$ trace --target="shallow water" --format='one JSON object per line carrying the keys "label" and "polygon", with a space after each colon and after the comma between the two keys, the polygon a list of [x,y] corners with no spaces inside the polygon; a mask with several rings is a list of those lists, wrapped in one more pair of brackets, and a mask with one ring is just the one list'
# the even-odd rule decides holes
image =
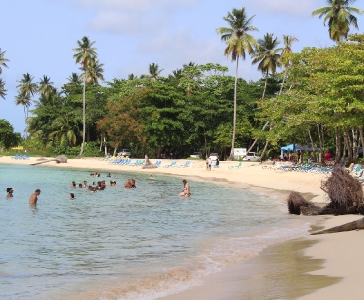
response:
{"label": "shallow water", "polygon": [[[271,194],[214,183],[189,180],[192,196],[188,199],[177,196],[183,186],[180,178],[158,175],[152,180],[147,174],[114,172],[111,178],[106,178],[106,171],[98,178],[88,176],[95,170],[70,170],[46,167],[1,165],[0,185],[3,190],[0,224],[0,299],[153,299],[177,292],[200,283],[205,276],[220,270],[225,266],[238,262],[258,253],[267,246],[275,242],[306,235],[309,228],[308,224],[288,215],[284,204]],[[120,185],[92,194],[85,189],[71,189],[70,184],[74,179],[77,183],[111,179]],[[28,203],[29,196],[37,187],[42,190],[37,207],[30,207]],[[123,182],[132,177],[137,178],[137,188],[129,190],[123,188]],[[5,198],[5,187],[14,187],[14,198]],[[76,200],[67,199],[70,192],[76,193]]]}

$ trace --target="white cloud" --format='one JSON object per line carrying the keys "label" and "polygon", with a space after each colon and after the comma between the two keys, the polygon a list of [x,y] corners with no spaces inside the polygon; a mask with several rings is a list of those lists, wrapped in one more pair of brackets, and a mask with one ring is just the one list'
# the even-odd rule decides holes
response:
{"label": "white cloud", "polygon": [[255,11],[260,14],[268,14],[272,17],[275,15],[287,15],[293,17],[307,18],[311,17],[311,12],[320,7],[325,6],[319,4],[317,0],[255,0],[245,4],[248,11]]}
{"label": "white cloud", "polygon": [[184,8],[188,9],[200,4],[202,0],[62,0],[70,3],[79,5],[84,8],[95,9],[101,10],[120,9],[126,11],[144,11],[152,9],[175,9]]}

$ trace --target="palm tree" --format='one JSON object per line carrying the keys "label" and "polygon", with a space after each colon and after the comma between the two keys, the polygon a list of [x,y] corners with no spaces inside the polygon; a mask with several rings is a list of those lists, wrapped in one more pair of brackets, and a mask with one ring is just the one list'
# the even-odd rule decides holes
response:
{"label": "palm tree", "polygon": [[74,72],[67,78],[68,82],[67,85],[80,84],[82,83],[82,80],[80,79],[80,75]]}
{"label": "palm tree", "polygon": [[55,92],[55,88],[53,86],[54,83],[50,81],[51,79],[45,75],[44,74],[42,79],[41,77],[40,80],[38,84],[38,93],[41,95],[45,95],[47,98],[51,93]]}
{"label": "palm tree", "polygon": [[180,79],[182,75],[182,70],[177,68],[176,70],[172,70],[172,74],[168,75],[171,77],[176,79]]}
{"label": "palm tree", "polygon": [[[73,56],[77,64],[80,63],[83,70],[87,71],[88,69],[95,59],[97,57],[96,48],[92,47],[95,42],[90,42],[88,37],[84,36],[81,41],[77,39],[78,48],[72,50],[76,52]],[[82,156],[83,152],[86,134],[86,114],[85,109],[86,105],[86,83],[88,77],[84,76],[83,99],[83,138],[81,147],[80,152],[78,156]]]}
{"label": "palm tree", "polygon": [[17,86],[19,94],[19,95],[23,95],[30,100],[38,91],[38,87],[36,83],[33,82],[34,76],[32,76],[28,73],[24,74],[23,73],[23,78],[19,81],[17,82],[21,83]]}
{"label": "palm tree", "polygon": [[143,74],[141,77],[142,79],[146,78],[151,80],[152,81],[156,81],[158,78],[160,74],[163,70],[159,70],[159,68],[158,64],[152,63],[153,64],[149,64],[149,74]]}
{"label": "palm tree", "polygon": [[100,78],[103,82],[105,80],[103,76],[104,69],[103,68],[104,64],[100,64],[98,60],[94,58],[93,58],[88,69],[81,75],[81,78],[87,77],[86,78],[87,83],[96,84],[96,85],[100,83],[98,81]]}
{"label": "palm tree", "polygon": [[15,98],[15,105],[22,105],[24,110],[25,118],[25,124],[27,123],[28,115],[28,110],[31,104],[31,101],[29,96],[28,95],[19,93]]}
{"label": "palm tree", "polygon": [[69,146],[73,146],[76,144],[78,132],[78,126],[75,124],[71,124],[69,116],[71,115],[69,114],[65,114],[64,116],[60,116],[55,120],[54,121],[52,125],[54,129],[55,130],[50,133],[49,138],[54,142],[58,139],[60,139],[60,145],[63,145],[64,141],[66,140]]}
{"label": "palm tree", "polygon": [[5,88],[5,81],[3,81],[0,77],[0,98],[1,96],[4,100],[6,98],[4,97],[8,94],[6,94],[7,90]]}
{"label": "palm tree", "polygon": [[338,42],[343,39],[346,39],[350,29],[350,25],[352,25],[357,29],[359,29],[357,22],[357,18],[351,13],[363,14],[364,11],[358,8],[348,6],[357,0],[326,0],[326,3],[330,6],[323,7],[316,10],[312,12],[312,16],[317,16],[318,14],[319,18],[325,16],[324,20],[324,24],[326,27],[326,22],[328,22],[328,29],[330,38],[335,41]]}
{"label": "palm tree", "polygon": [[252,64],[259,63],[258,68],[265,76],[265,84],[263,92],[262,99],[264,99],[265,94],[266,90],[269,73],[275,73],[278,66],[280,66],[280,55],[278,52],[282,50],[281,48],[277,48],[280,42],[277,38],[273,38],[273,34],[267,33],[263,39],[258,39],[258,46],[257,51],[253,54],[254,60],[253,58]]}
{"label": "palm tree", "polygon": [[4,57],[4,55],[6,51],[1,52],[1,47],[0,49],[0,75],[2,74],[2,70],[1,66],[3,66],[7,68],[8,68],[7,64],[5,63],[7,62],[11,61],[10,60]]}
{"label": "palm tree", "polygon": [[[282,51],[281,56],[282,57],[293,52],[292,49],[292,43],[297,41],[298,43],[298,39],[292,36],[287,35],[283,35],[284,47]],[[291,65],[291,62],[289,61],[284,65],[285,69],[281,86],[279,93],[279,95],[281,94],[283,89],[289,65]]]}
{"label": "palm tree", "polygon": [[128,75],[128,80],[132,80],[137,79],[137,75],[136,77],[133,73],[129,74]]}
{"label": "palm tree", "polygon": [[245,8],[239,9],[234,8],[232,12],[228,12],[227,16],[223,18],[228,23],[230,27],[221,27],[216,29],[216,32],[221,36],[221,41],[226,41],[227,47],[225,50],[224,55],[229,56],[231,55],[232,61],[236,61],[236,70],[234,90],[234,111],[233,122],[232,145],[230,155],[230,159],[233,159],[234,154],[235,134],[236,128],[237,92],[238,68],[238,64],[239,58],[245,60],[246,56],[246,51],[251,54],[254,52],[253,46],[257,46],[257,42],[254,37],[247,33],[249,31],[258,31],[258,29],[250,24],[254,16],[250,18],[247,18]]}

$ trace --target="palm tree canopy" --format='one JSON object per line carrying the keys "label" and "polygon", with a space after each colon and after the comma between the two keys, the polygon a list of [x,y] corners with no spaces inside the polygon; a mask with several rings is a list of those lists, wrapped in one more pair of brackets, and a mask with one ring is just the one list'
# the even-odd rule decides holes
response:
{"label": "palm tree canopy", "polygon": [[0,74],[2,74],[2,69],[1,67],[3,66],[7,68],[8,68],[7,64],[5,63],[7,62],[11,61],[10,60],[4,57],[4,55],[6,51],[1,52],[1,47],[0,49]]}
{"label": "palm tree canopy", "polygon": [[221,36],[221,40],[226,41],[227,47],[225,50],[225,55],[228,56],[231,54],[232,60],[234,61],[240,57],[244,60],[246,56],[245,52],[246,50],[250,54],[254,52],[254,48],[257,44],[256,39],[246,32],[251,31],[258,31],[258,29],[250,24],[254,16],[248,19],[246,15],[245,8],[239,9],[234,9],[230,13],[229,11],[227,16],[223,18],[231,27],[220,27],[215,30]]}
{"label": "palm tree canopy", "polygon": [[0,98],[1,96],[4,100],[6,98],[4,97],[8,94],[6,94],[7,90],[5,88],[5,81],[3,81],[0,77]]}
{"label": "palm tree canopy", "polygon": [[316,10],[312,12],[312,16],[318,15],[320,19],[324,16],[324,23],[325,27],[328,22],[329,32],[330,38],[335,41],[339,41],[342,39],[346,39],[350,29],[350,25],[352,25],[357,29],[359,29],[357,22],[357,18],[351,13],[363,14],[364,11],[358,8],[348,6],[357,0],[326,0],[326,3],[330,6],[323,7]]}
{"label": "palm tree canopy", "polygon": [[82,82],[82,81],[79,74],[78,74],[74,72],[67,78],[68,82],[67,85],[77,84],[81,84]]}
{"label": "palm tree canopy", "polygon": [[19,89],[19,95],[23,95],[27,98],[30,99],[32,95],[33,97],[38,91],[38,87],[36,83],[33,83],[34,76],[32,76],[28,73],[24,74],[23,73],[23,78],[19,81],[17,82],[21,83],[16,87]]}
{"label": "palm tree canopy", "polygon": [[149,74],[144,74],[140,77],[143,78],[148,78],[152,80],[150,81],[156,81],[160,74],[163,70],[164,69],[159,70],[159,68],[158,64],[152,63],[153,64],[149,64]]}
{"label": "palm tree canopy", "polygon": [[73,51],[77,52],[73,55],[73,57],[76,61],[76,63],[80,63],[82,66],[82,68],[86,70],[88,66],[94,57],[95,58],[97,55],[96,50],[98,49],[91,46],[93,46],[95,42],[91,42],[88,37],[84,36],[81,41],[77,39],[78,48],[74,48]]}
{"label": "palm tree canopy", "polygon": [[103,69],[104,64],[101,64],[94,56],[91,60],[89,65],[86,71],[82,68],[80,69],[84,71],[84,72],[85,73],[81,74],[81,78],[86,78],[87,83],[97,84],[99,83],[98,80],[101,79],[102,81],[106,81],[105,80],[103,76],[104,68]]}
{"label": "palm tree canopy", "polygon": [[274,39],[274,34],[266,33],[263,39],[258,39],[258,47],[253,55],[254,59],[253,58],[252,64],[258,63],[258,70],[259,70],[266,74],[270,73],[275,73],[278,66],[280,66],[280,56],[281,56],[278,52],[282,51],[282,48],[277,48],[280,42],[276,36]]}
{"label": "palm tree canopy", "polygon": [[38,84],[38,90],[39,94],[48,96],[55,91],[55,88],[53,86],[54,83],[50,81],[52,80],[44,74],[42,79],[41,77],[40,80]]}

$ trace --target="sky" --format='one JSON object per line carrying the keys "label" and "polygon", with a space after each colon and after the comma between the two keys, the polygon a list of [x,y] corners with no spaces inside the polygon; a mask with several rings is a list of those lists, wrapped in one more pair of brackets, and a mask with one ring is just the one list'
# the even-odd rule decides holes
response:
{"label": "sky", "polygon": [[[273,33],[281,42],[284,34],[296,37],[300,41],[293,45],[293,51],[297,52],[306,47],[324,47],[334,45],[328,35],[328,28],[323,26],[323,20],[311,16],[312,11],[326,5],[326,0],[162,0],[9,0],[1,2],[1,16],[0,23],[2,30],[0,41],[1,51],[6,51],[5,57],[9,59],[8,68],[4,68],[1,77],[6,83],[7,95],[5,101],[0,97],[0,119],[7,119],[13,126],[15,131],[23,133],[25,127],[23,106],[15,106],[16,87],[23,74],[30,73],[36,82],[46,74],[58,89],[62,86],[73,72],[80,72],[73,58],[73,48],[77,48],[77,40],[81,40],[83,36],[88,36],[91,41],[95,41],[99,60],[104,65],[106,82],[115,79],[126,79],[129,73],[139,76],[148,73],[148,65],[155,62],[163,70],[161,75],[167,77],[172,71],[192,61],[198,64],[217,63],[229,67],[229,74],[234,75],[235,62],[223,55],[225,44],[216,33],[216,28],[228,25],[223,19],[231,9],[245,7],[248,17],[253,16],[252,24],[260,30],[251,34],[257,39],[262,38],[267,33]],[[251,64],[251,60],[248,55],[246,61],[240,63],[239,76],[247,80],[257,80],[262,77],[256,66]],[[357,0],[353,6],[364,9],[364,0]],[[358,26],[364,28],[363,16],[358,16]]]}

